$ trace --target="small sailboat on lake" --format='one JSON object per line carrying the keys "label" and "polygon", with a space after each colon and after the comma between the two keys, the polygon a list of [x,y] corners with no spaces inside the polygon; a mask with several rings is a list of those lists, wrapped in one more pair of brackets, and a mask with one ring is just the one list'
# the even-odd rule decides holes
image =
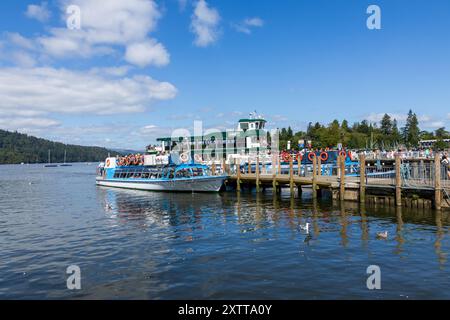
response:
{"label": "small sailboat on lake", "polygon": [[64,167],[70,167],[73,165],[71,164],[67,164],[66,161],[66,151],[65,149],[64,158],[64,163],[59,166]]}
{"label": "small sailboat on lake", "polygon": [[55,167],[59,166],[56,164],[52,164],[51,161],[51,151],[49,148],[48,153],[48,164],[47,164],[43,166],[48,168],[51,167]]}

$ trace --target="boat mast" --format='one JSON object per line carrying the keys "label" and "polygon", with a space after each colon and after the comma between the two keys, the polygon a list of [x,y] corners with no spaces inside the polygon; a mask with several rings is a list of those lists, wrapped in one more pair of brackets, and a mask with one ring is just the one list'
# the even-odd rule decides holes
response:
{"label": "boat mast", "polygon": [[49,148],[48,153],[48,163],[50,164],[51,163],[50,158],[50,154],[51,152]]}

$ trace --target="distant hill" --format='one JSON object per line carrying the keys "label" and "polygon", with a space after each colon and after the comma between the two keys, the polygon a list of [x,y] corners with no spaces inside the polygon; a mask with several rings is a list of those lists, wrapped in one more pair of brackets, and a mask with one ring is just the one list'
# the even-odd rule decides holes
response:
{"label": "distant hill", "polygon": [[64,162],[64,152],[67,152],[66,162],[94,162],[103,161],[108,155],[108,153],[115,156],[118,152],[99,147],[93,147],[73,145],[68,145],[39,138],[15,132],[0,130],[0,164],[36,163],[46,163],[48,160],[48,150],[51,150],[51,162],[60,163]]}

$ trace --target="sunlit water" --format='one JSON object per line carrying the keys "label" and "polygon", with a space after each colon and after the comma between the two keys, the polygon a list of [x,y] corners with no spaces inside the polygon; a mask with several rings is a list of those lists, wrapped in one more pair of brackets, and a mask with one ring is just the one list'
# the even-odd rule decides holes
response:
{"label": "sunlit water", "polygon": [[[259,194],[247,192],[238,195],[233,191],[216,194],[170,194],[95,187],[95,166],[78,164],[67,168],[44,168],[40,165],[22,166],[0,166],[0,299],[97,299],[110,298],[143,299],[365,299],[450,298],[449,243],[450,214],[422,210],[410,211],[406,210],[361,208],[351,202],[340,207],[327,198],[315,203],[305,191],[302,199],[291,199],[288,193],[274,197],[270,191]],[[71,291],[66,288],[66,267],[77,264],[81,269],[81,290]],[[366,268],[373,263],[381,268],[381,290],[368,290]],[[311,238],[297,226],[311,222]],[[376,233],[388,230],[388,240],[376,240]]]}

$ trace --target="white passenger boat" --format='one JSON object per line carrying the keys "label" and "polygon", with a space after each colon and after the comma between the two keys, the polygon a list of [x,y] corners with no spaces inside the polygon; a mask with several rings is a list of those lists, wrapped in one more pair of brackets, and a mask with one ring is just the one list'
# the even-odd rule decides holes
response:
{"label": "white passenger boat", "polygon": [[133,164],[124,164],[118,159],[114,157],[106,158],[106,162],[100,164],[97,171],[96,184],[100,186],[155,191],[197,192],[219,192],[227,177],[224,175],[213,175],[208,166],[204,165],[191,163],[161,165],[145,165],[144,161]]}

